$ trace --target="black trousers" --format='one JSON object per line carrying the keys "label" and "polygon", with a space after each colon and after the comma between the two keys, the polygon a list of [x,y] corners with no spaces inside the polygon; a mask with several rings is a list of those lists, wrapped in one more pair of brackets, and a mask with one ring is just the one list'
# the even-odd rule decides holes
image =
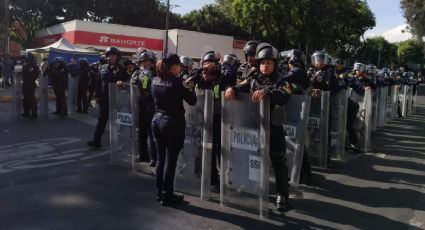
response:
{"label": "black trousers", "polygon": [[109,101],[103,98],[100,101],[99,110],[99,114],[98,121],[94,135],[94,137],[93,141],[100,144],[102,139],[102,136],[104,133],[109,116]]}
{"label": "black trousers", "polygon": [[185,133],[185,125],[186,127],[184,116],[180,117],[175,117],[160,113],[156,113],[153,118],[152,123],[152,130],[157,150],[156,179],[156,184],[157,192],[164,192],[171,195],[174,191],[174,180],[178,157],[184,143]]}

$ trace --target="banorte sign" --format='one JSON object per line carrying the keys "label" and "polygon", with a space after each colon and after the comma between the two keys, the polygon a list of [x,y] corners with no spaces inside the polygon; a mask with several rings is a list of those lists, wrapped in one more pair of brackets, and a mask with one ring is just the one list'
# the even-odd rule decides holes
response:
{"label": "banorte sign", "polygon": [[62,34],[51,35],[37,38],[37,45],[46,46],[51,44],[63,37],[69,41],[73,43],[78,45],[101,46],[105,47],[114,46],[119,48],[136,49],[143,47],[149,49],[158,51],[162,51],[164,43],[162,39],[151,38],[131,36],[110,34],[99,33],[83,31],[69,31]]}

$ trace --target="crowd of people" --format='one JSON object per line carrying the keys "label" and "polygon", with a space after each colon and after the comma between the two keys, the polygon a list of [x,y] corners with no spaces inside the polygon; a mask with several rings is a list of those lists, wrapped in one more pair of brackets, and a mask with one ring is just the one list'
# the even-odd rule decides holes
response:
{"label": "crowd of people", "polygon": [[[288,169],[286,164],[285,145],[284,117],[278,117],[283,107],[294,94],[303,95],[308,94],[316,98],[324,91],[330,91],[332,97],[342,90],[350,88],[359,95],[364,95],[366,88],[374,89],[383,86],[408,84],[415,85],[421,81],[411,72],[403,72],[386,68],[379,70],[372,64],[355,63],[352,69],[347,67],[343,60],[333,58],[323,51],[314,52],[309,63],[302,51],[296,49],[280,52],[270,44],[250,41],[244,46],[245,60],[243,64],[234,53],[221,56],[217,51],[208,51],[202,56],[200,65],[197,69],[192,58],[173,54],[158,59],[153,51],[146,49],[138,53],[137,62],[130,60],[123,60],[121,52],[115,47],[109,47],[97,63],[89,63],[86,59],[72,60],[70,64],[66,64],[63,58],[57,58],[49,65],[45,58],[39,68],[35,62],[35,58],[31,53],[27,54],[26,61],[23,67],[23,77],[24,117],[37,118],[37,104],[34,93],[38,76],[48,76],[56,97],[56,110],[54,114],[64,116],[68,115],[65,91],[68,77],[79,77],[76,112],[86,113],[94,100],[99,106],[99,116],[93,139],[86,144],[95,149],[102,147],[102,138],[109,116],[109,84],[120,86],[126,83],[137,85],[139,109],[139,162],[149,162],[151,167],[156,167],[156,198],[163,205],[177,204],[183,201],[183,197],[174,193],[173,185],[178,156],[184,144],[185,130],[184,101],[190,105],[195,105],[197,101],[195,89],[211,90],[214,94],[212,164],[211,184],[216,190],[220,189],[219,164],[221,156],[221,103],[222,91],[226,101],[235,100],[237,93],[250,93],[253,104],[266,98],[270,99],[270,138],[269,142],[270,156],[276,179],[276,208],[281,211],[290,210],[289,199]],[[347,115],[347,127],[349,139],[346,148],[355,152],[362,152],[357,143],[357,137],[353,125],[359,111],[359,104],[349,97]],[[303,161],[308,169],[308,156]]]}

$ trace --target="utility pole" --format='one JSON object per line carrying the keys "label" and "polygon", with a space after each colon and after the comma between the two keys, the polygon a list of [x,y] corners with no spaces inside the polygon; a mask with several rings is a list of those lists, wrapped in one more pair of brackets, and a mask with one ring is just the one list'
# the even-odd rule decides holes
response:
{"label": "utility pole", "polygon": [[166,7],[166,24],[165,45],[164,56],[165,58],[168,54],[168,38],[169,22],[169,18],[170,4],[170,0],[167,0]]}

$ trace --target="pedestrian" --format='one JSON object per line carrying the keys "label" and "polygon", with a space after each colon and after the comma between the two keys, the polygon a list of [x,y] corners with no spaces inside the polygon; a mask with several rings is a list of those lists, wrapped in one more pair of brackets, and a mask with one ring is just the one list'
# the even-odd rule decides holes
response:
{"label": "pedestrian", "polygon": [[186,88],[183,83],[183,79],[179,77],[181,70],[179,55],[174,54],[170,54],[166,57],[158,61],[156,67],[157,74],[152,83],[152,94],[154,101],[156,112],[152,121],[152,130],[154,137],[157,150],[156,181],[157,199],[164,206],[181,203],[185,197],[174,194],[174,179],[178,156],[184,144],[186,123],[185,118],[185,113],[183,105],[183,100],[192,106],[196,104],[196,94],[192,88]]}

